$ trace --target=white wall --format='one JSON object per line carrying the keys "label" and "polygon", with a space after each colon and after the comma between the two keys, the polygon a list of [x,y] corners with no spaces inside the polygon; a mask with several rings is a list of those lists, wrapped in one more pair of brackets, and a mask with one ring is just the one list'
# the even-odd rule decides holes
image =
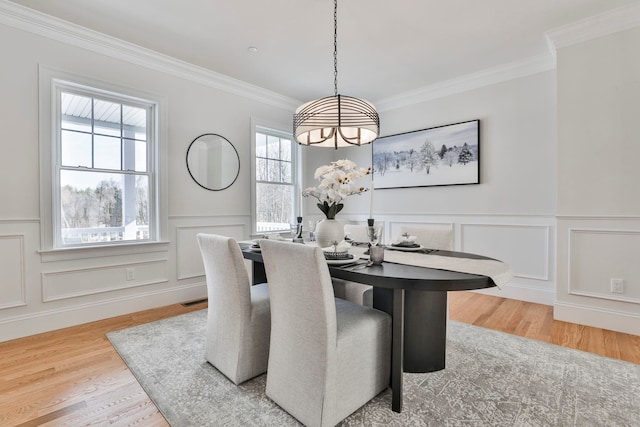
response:
{"label": "white wall", "polygon": [[[450,186],[404,189],[381,189],[375,193],[376,212],[388,214],[399,213],[432,213],[534,215],[553,215],[555,211],[556,161],[555,144],[555,75],[551,71],[480,88],[423,103],[381,113],[381,136],[389,135],[469,120],[480,119],[481,185]],[[363,165],[371,165],[371,148],[365,147],[366,154],[359,148],[339,149],[337,155],[341,157],[343,151]]]}
{"label": "white wall", "polygon": [[[3,131],[0,137],[0,179],[3,183],[0,199],[0,341],[134,311],[206,297],[202,267],[195,239],[196,232],[216,232],[240,238],[248,237],[250,230],[250,121],[255,118],[290,126],[291,113],[297,102],[255,88],[225,79],[211,73],[127,46],[112,46],[118,42],[71,27],[61,26],[70,31],[56,31],[56,24],[45,30],[40,23],[8,17],[0,12],[0,50],[3,56],[0,83],[0,127]],[[165,100],[165,138],[168,169],[159,171],[168,183],[168,233],[162,237],[169,244],[151,249],[141,249],[130,255],[112,255],[100,250],[100,256],[78,259],[64,255],[40,255],[38,71],[40,65],[154,95]],[[196,136],[208,132],[221,134],[236,146],[240,159],[240,174],[236,183],[227,190],[215,192],[205,190],[192,181],[186,167],[186,149]],[[127,281],[125,271],[129,266],[136,270],[136,280]]]}
{"label": "white wall", "polygon": [[[555,317],[565,321],[596,326],[640,335],[640,269],[637,264],[640,251],[640,199],[636,185],[640,180],[640,143],[637,130],[640,111],[640,29],[635,28],[558,49],[558,166],[560,173],[558,179],[558,284]],[[611,278],[624,278],[624,292],[620,294],[611,293]]]}
{"label": "white wall", "polygon": [[[250,233],[250,120],[290,125],[291,114],[298,102],[75,28],[40,15],[22,14],[4,2],[0,6],[0,49],[4,58],[0,73],[1,112],[0,177],[4,183],[0,196],[0,341],[139,310],[206,296],[195,233],[214,232],[244,238]],[[633,186],[638,180],[638,146],[633,126],[640,115],[638,30],[630,30],[558,50],[558,71],[541,72],[413,104],[381,110],[382,134],[387,135],[473,119],[481,119],[481,184],[475,185],[385,190],[375,191],[375,220],[385,223],[386,239],[396,235],[403,224],[442,224],[454,228],[456,249],[489,255],[507,261],[517,275],[506,289],[487,293],[553,305],[559,319],[639,334],[638,271],[633,256],[640,247],[640,203]],[[126,256],[108,254],[80,259],[41,255],[38,150],[38,65],[50,67],[157,95],[167,100],[167,170],[162,171],[168,183],[168,245]],[[220,133],[237,147],[242,165],[238,182],[223,192],[209,192],[193,183],[185,166],[186,149],[193,138],[205,132]],[[331,160],[350,157],[363,167],[371,164],[371,147],[328,150],[304,147],[304,186],[314,185],[313,170]],[[341,218],[362,221],[368,217],[369,197],[349,197]],[[608,278],[625,278],[625,295],[610,295]],[[305,220],[321,216],[312,199],[305,199]],[[129,266],[139,271],[135,281],[125,281],[125,271]]]}
{"label": "white wall", "polygon": [[[382,136],[480,118],[481,184],[473,185],[374,190],[374,218],[384,222],[388,239],[398,235],[401,226],[407,224],[446,224],[454,229],[455,249],[488,255],[505,261],[513,268],[516,278],[503,290],[484,291],[497,295],[552,305],[555,298],[555,263],[556,143],[555,72],[548,71],[381,113]],[[369,194],[347,198],[341,217],[363,221],[368,217]],[[340,149],[334,152],[334,158],[350,158],[360,166],[371,166],[371,146]]]}

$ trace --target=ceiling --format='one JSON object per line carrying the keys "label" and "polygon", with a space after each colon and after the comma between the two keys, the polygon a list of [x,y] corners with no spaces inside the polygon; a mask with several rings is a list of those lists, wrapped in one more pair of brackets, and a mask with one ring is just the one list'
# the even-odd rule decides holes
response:
{"label": "ceiling", "polygon": [[[638,2],[631,0],[338,0],[338,88],[340,93],[376,101],[505,64],[523,61],[550,54],[545,32],[615,8]],[[333,95],[333,1],[327,0],[13,0],[13,2],[170,56],[302,101]],[[257,52],[251,53],[248,47],[257,47]]]}

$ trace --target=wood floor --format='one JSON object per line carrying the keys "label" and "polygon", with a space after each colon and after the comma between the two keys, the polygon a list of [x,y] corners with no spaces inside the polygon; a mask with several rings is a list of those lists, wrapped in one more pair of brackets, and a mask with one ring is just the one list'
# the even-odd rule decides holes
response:
{"label": "wood floor", "polygon": [[[105,337],[108,332],[204,308],[207,304],[198,304],[188,307],[177,304],[170,306],[132,314],[11,341],[0,344],[0,426],[56,426],[113,425],[164,426],[168,425]],[[459,321],[640,364],[640,337],[552,320],[552,307],[467,292],[450,293],[450,318]]]}

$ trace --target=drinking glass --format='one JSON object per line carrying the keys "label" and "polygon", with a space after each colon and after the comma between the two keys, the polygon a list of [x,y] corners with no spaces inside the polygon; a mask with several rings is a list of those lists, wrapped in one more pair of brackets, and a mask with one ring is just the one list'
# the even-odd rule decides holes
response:
{"label": "drinking glass", "polygon": [[318,221],[314,220],[310,220],[308,221],[309,227],[309,240],[311,241],[315,241],[315,232],[316,226]]}
{"label": "drinking glass", "polygon": [[377,246],[380,242],[381,244],[382,230],[382,226],[368,226],[367,229],[368,238],[370,246]]}
{"label": "drinking glass", "polygon": [[377,246],[372,246],[369,248],[370,256],[370,260],[374,265],[378,265],[382,263],[384,260],[384,246],[379,246],[375,245]]}

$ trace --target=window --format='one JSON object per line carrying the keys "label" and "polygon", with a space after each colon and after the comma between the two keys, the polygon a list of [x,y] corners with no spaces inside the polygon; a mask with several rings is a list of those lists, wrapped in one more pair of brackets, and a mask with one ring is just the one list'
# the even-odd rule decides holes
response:
{"label": "window", "polygon": [[53,247],[62,248],[67,247],[152,241],[157,239],[156,225],[154,160],[156,148],[155,131],[156,103],[61,81],[54,81],[53,111],[52,182],[53,191],[52,206]]}
{"label": "window", "polygon": [[289,224],[294,222],[294,212],[298,207],[299,200],[294,196],[299,193],[297,174],[297,146],[293,142],[292,134],[256,126],[254,134],[255,138],[254,155],[255,198],[254,233],[263,233],[285,231],[289,231]]}

